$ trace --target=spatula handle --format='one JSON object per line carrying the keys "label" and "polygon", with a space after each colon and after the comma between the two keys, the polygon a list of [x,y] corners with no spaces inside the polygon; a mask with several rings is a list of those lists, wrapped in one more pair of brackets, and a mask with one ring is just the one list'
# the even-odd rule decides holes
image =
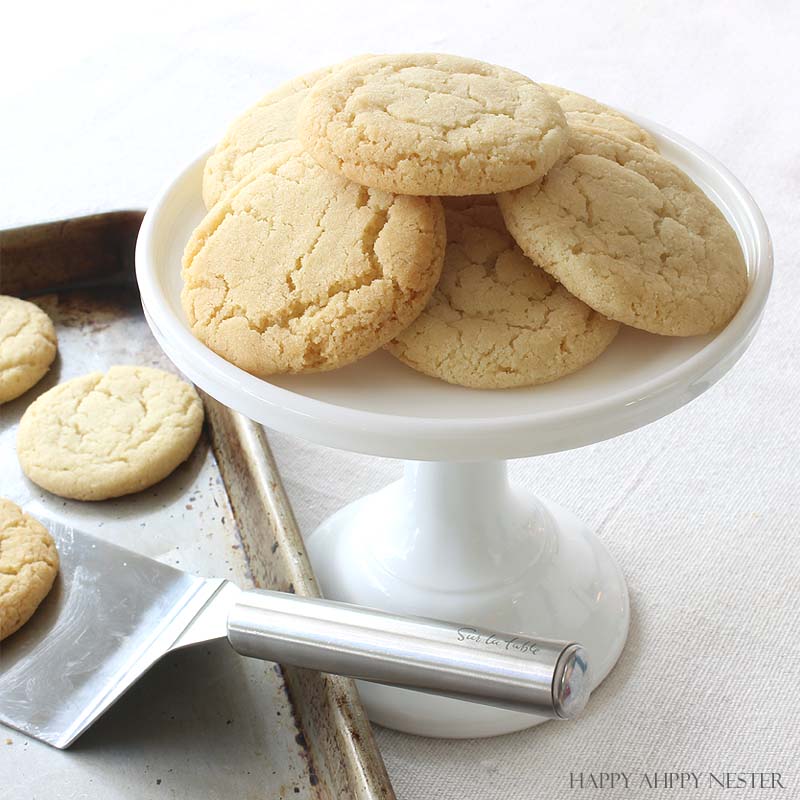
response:
{"label": "spatula handle", "polygon": [[398,615],[342,603],[260,590],[241,593],[228,615],[228,637],[233,648],[243,655],[353,677],[383,684],[425,691],[554,718],[571,718],[580,713],[590,696],[587,655],[579,644],[514,635],[443,621]]}

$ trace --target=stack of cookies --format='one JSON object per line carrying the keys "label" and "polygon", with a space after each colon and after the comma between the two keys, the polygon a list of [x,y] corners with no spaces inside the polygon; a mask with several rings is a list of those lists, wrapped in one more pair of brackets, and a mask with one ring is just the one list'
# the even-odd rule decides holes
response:
{"label": "stack of cookies", "polygon": [[446,55],[363,56],[295,80],[268,95],[234,122],[205,166],[202,197],[209,211],[188,242],[183,261],[183,305],[193,333],[217,354],[256,376],[329,370],[351,363],[383,347],[411,368],[455,384],[479,388],[504,388],[549,382],[589,364],[607,348],[623,324],[666,336],[691,336],[718,330],[732,318],[747,292],[747,271],[737,238],[719,210],[683,172],[659,154],[653,137],[623,115],[590,99],[487,63]]}

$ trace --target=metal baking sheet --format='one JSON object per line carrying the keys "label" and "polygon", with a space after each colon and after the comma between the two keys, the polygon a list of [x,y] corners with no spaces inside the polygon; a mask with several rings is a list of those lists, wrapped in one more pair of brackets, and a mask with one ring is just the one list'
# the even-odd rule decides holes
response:
{"label": "metal baking sheet", "polygon": [[[262,428],[206,397],[207,427],[194,455],[171,476],[151,489],[129,497],[94,504],[65,500],[42,491],[23,476],[14,453],[17,422],[29,403],[52,385],[87,372],[130,363],[173,369],[148,332],[132,275],[133,244],[141,213],[124,212],[0,233],[0,292],[32,298],[55,320],[59,339],[59,356],[47,376],[24,396],[0,407],[0,494],[20,504],[32,515],[67,520],[84,530],[196,574],[235,579],[238,583],[316,594],[316,585]],[[69,750],[58,751],[9,729],[0,728],[0,783],[4,800],[38,797],[81,798],[301,798],[393,798],[393,793],[352,680],[243,659],[224,644],[175,652],[161,662]]]}

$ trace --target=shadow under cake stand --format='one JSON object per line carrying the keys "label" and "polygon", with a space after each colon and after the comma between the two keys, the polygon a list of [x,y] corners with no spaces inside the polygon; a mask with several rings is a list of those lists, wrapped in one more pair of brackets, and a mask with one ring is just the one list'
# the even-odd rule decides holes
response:
{"label": "shadow under cake stand", "polygon": [[[655,135],[662,153],[689,174],[720,207],[736,230],[747,260],[750,292],[734,320],[719,334],[682,339],[653,336],[627,327],[596,362],[572,375],[544,386],[488,392],[461,388],[418,374],[382,350],[349,367],[326,373],[259,380],[218,357],[191,335],[179,303],[182,248],[204,213],[200,192],[204,153],[169,184],[146,215],[137,246],[137,274],[145,312],[155,337],[174,364],[203,390],[226,405],[267,426],[333,448],[407,460],[403,479],[336,512],[306,539],[322,593],[329,598],[405,613],[469,622],[486,629],[580,642],[588,650],[593,688],[608,674],[622,651],[628,631],[629,609],[625,578],[601,540],[571,512],[508,482],[505,459],[553,453],[608,439],[663,417],[704,392],[732,366],[753,339],[773,277],[769,233],[759,209],[742,185],[715,160],[685,139],[650,121],[636,119]],[[527,728],[544,718],[400,689],[362,683],[359,687],[370,718],[381,725],[416,734],[453,737],[488,736]]]}

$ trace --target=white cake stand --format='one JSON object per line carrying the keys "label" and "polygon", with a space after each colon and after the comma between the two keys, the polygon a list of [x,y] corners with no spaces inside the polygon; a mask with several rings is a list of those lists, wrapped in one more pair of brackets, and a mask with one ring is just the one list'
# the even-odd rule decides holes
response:
{"label": "white cake stand", "polygon": [[[495,630],[576,641],[587,647],[595,687],[613,667],[624,645],[630,616],[624,577],[602,542],[570,512],[508,483],[505,460],[575,448],[625,433],[672,412],[705,391],[735,363],[752,339],[767,298],[772,276],[772,251],[766,223],[749,193],[725,168],[690,142],[647,120],[637,120],[655,134],[662,153],[685,170],[723,210],[739,236],[748,264],[751,291],[734,320],[719,334],[678,340],[625,329],[602,357],[578,373],[545,386],[501,391],[468,390],[420,375],[382,351],[338,372],[260,380],[224,361],[191,336],[180,307],[180,262],[184,244],[204,213],[200,194],[203,154],[169,184],[146,215],[137,246],[137,274],[145,311],[156,338],[175,365],[215,399],[274,429],[335,448],[408,460],[403,479],[338,511],[308,537],[308,547],[323,593],[331,598],[402,612],[468,622]],[[422,735],[466,737],[494,735],[538,724],[542,718],[365,683],[360,689],[371,719],[386,726]]]}

